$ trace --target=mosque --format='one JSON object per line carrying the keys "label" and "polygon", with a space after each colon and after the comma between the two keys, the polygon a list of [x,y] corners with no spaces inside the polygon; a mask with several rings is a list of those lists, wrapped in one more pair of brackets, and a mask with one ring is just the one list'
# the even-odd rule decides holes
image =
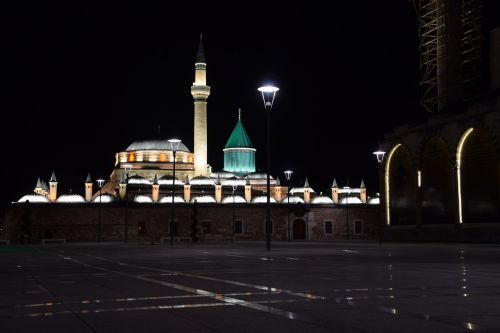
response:
{"label": "mosque", "polygon": [[256,172],[256,149],[246,131],[241,111],[237,115],[235,126],[223,148],[224,162],[223,171],[213,171],[207,161],[207,101],[212,89],[207,84],[207,67],[202,39],[200,39],[195,65],[195,78],[190,90],[194,100],[194,146],[192,151],[178,139],[168,140],[160,137],[132,142],[124,151],[116,153],[114,167],[108,180],[92,180],[90,173],[82,186],[85,194],[70,193],[59,195],[58,182],[54,171],[47,183],[39,177],[33,193],[25,195],[7,209],[3,233],[0,232],[0,242],[43,242],[52,240],[77,241],[137,241],[160,242],[172,237],[181,240],[209,239],[254,240],[264,239],[269,233],[274,240],[326,240],[375,237],[379,218],[379,197],[368,198],[363,179],[358,188],[340,187],[333,178],[330,194],[317,193],[309,184],[307,178],[301,187],[282,186],[278,177],[270,177],[271,228],[265,228],[267,217],[264,213],[267,201],[267,174]]}
{"label": "mosque", "polygon": [[[85,182],[85,195],[69,194],[58,196],[56,175],[53,173],[48,184],[39,178],[33,193],[21,198],[18,202],[91,202],[131,201],[141,203],[191,203],[195,201],[199,203],[267,203],[266,188],[266,174],[256,172],[256,149],[246,131],[242,119],[241,110],[239,110],[236,124],[223,149],[224,157],[223,171],[213,172],[207,160],[207,102],[211,89],[207,84],[207,67],[202,37],[201,36],[195,62],[195,78],[191,88],[191,94],[194,99],[194,148],[193,152],[180,141],[157,138],[132,142],[124,151],[116,153],[115,166],[108,180],[95,187],[90,173]],[[368,198],[366,188],[362,179],[359,188],[339,188],[334,178],[329,195],[317,194],[306,179],[302,187],[293,187],[288,194],[288,187],[281,185],[279,178],[271,177],[271,202],[276,203],[281,202],[335,204],[375,204],[379,203],[378,197]],[[174,177],[174,157],[175,159],[175,180]]]}

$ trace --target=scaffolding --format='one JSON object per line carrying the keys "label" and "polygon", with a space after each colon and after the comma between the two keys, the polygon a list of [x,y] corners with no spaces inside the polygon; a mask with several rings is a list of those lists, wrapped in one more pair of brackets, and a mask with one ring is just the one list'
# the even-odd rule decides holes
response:
{"label": "scaffolding", "polygon": [[[447,33],[447,13],[445,4],[446,0],[412,0],[418,18],[419,26],[418,30],[419,34],[420,76],[421,99],[420,104],[424,111],[431,113],[436,113],[442,108],[437,104],[442,103],[443,99],[440,95],[438,77],[440,69],[439,65],[440,59],[446,51],[445,38],[439,38],[440,34]],[[460,1],[461,9],[461,54],[462,98],[469,99],[475,97],[479,91],[481,51],[483,37],[481,31],[482,20],[480,0],[454,0]]]}

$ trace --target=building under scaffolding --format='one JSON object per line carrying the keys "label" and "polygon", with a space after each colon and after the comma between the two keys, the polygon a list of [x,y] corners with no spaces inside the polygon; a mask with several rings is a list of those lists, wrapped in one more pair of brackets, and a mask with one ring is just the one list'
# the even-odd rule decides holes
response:
{"label": "building under scaffolding", "polygon": [[[478,0],[420,0],[414,3],[419,15],[422,107],[430,116],[421,123],[401,125],[386,135],[380,145],[379,150],[387,152],[380,169],[382,217],[384,238],[393,240],[466,241],[500,242],[500,147],[498,139],[500,135],[500,33],[499,13],[492,8],[495,3],[483,1],[485,11]],[[488,43],[482,34],[489,35],[490,52],[486,52]],[[487,77],[491,76],[491,86],[486,87]],[[485,65],[490,63],[490,72],[486,74]],[[480,11],[484,12],[484,24]]]}
{"label": "building under scaffolding", "polygon": [[481,31],[482,19],[481,10],[482,6],[479,0],[413,0],[419,21],[419,46],[421,79],[420,83],[421,91],[421,105],[424,110],[431,113],[442,112],[448,108],[454,106],[463,100],[472,99],[478,95],[479,91],[480,68],[482,43],[484,39]]}

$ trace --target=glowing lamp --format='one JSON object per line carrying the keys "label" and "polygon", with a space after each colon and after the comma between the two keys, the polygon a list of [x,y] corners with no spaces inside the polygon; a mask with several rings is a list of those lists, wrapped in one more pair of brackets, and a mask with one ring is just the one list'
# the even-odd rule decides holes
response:
{"label": "glowing lamp", "polygon": [[379,151],[381,150],[377,151],[376,151],[372,153],[376,156],[377,160],[378,163],[382,163],[383,160],[386,152],[384,151]]}
{"label": "glowing lamp", "polygon": [[258,91],[260,91],[262,95],[265,108],[267,109],[271,109],[273,105],[275,97],[277,91],[279,91],[279,88],[269,85],[258,88]]}

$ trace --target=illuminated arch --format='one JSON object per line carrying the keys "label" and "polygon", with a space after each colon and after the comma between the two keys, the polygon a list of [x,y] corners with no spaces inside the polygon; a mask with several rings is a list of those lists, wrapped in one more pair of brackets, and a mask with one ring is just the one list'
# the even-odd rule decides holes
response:
{"label": "illuminated arch", "polygon": [[457,149],[456,156],[457,182],[458,204],[458,221],[461,225],[463,222],[462,199],[461,176],[461,167],[462,159],[461,161],[462,155],[461,157],[464,144],[469,135],[473,132],[474,128],[469,128],[462,136],[459,142]]}
{"label": "illuminated arch", "polygon": [[402,144],[397,144],[389,151],[386,162],[385,167],[385,173],[384,177],[385,187],[385,199],[386,221],[386,225],[389,226],[390,224],[390,170],[390,165],[392,157],[395,152],[401,145]]}

